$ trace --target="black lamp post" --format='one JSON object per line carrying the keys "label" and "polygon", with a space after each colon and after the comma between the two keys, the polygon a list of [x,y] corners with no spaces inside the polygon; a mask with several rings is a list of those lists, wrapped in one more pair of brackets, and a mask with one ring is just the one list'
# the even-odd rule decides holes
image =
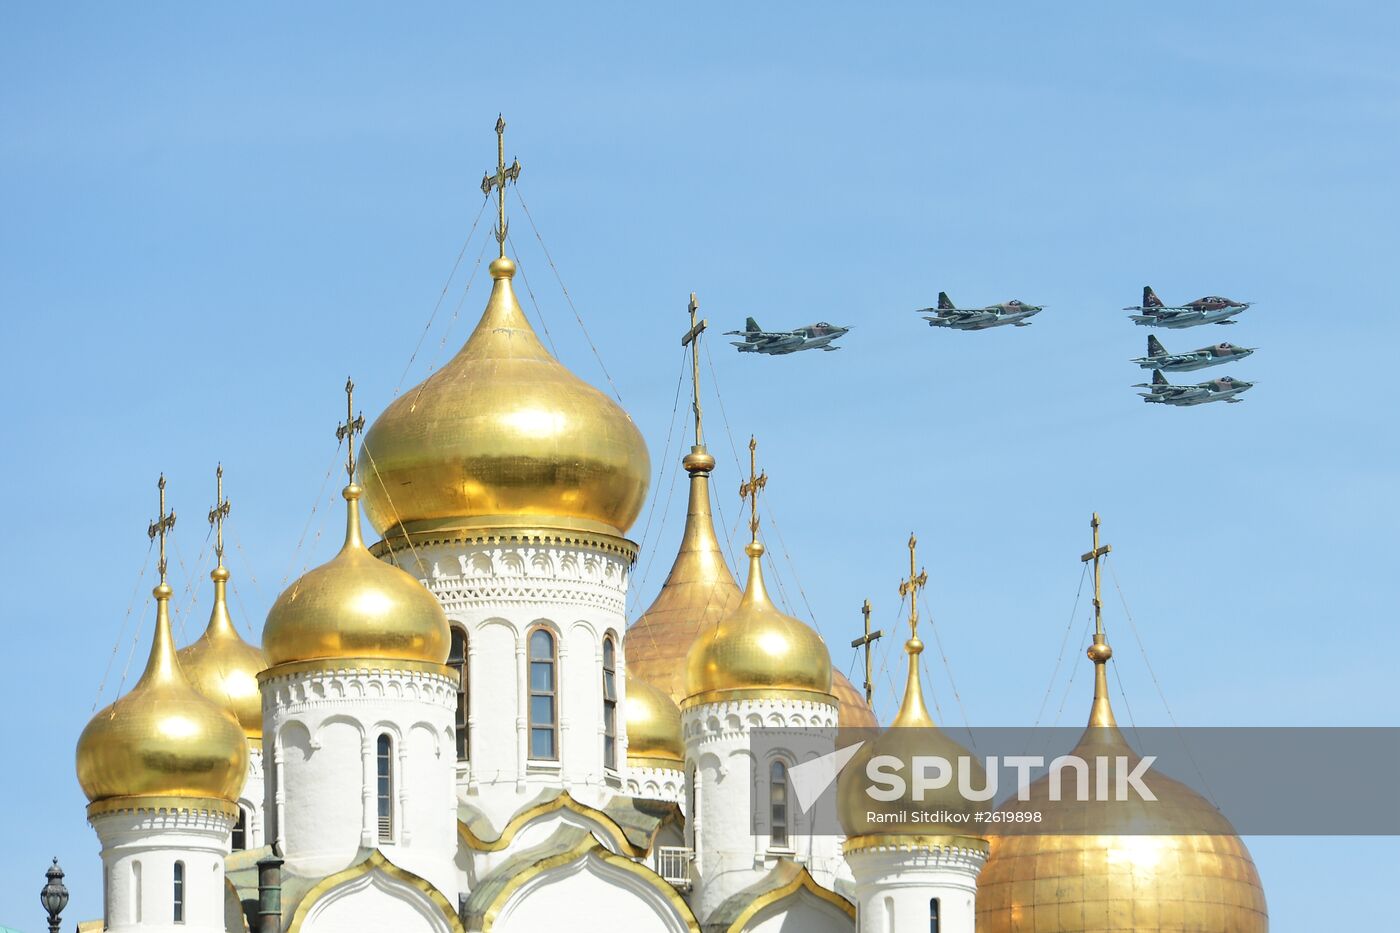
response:
{"label": "black lamp post", "polygon": [[69,902],[69,892],[63,883],[64,873],[59,866],[57,857],[54,857],[52,866],[46,872],[47,881],[40,893],[40,900],[48,915],[48,924],[50,933],[59,933],[61,922],[60,915]]}

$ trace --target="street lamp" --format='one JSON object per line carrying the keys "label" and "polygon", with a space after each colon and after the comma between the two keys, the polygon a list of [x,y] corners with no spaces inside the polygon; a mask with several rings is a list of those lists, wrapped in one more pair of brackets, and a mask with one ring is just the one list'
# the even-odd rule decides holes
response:
{"label": "street lamp", "polygon": [[69,892],[63,883],[64,873],[59,866],[57,857],[53,857],[53,865],[46,872],[47,881],[40,893],[41,903],[49,915],[48,924],[50,933],[59,933],[61,922],[60,915],[69,902]]}

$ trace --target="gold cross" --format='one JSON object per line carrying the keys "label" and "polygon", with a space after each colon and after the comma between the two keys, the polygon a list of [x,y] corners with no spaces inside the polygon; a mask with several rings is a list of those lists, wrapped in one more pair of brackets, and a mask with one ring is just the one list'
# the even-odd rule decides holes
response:
{"label": "gold cross", "polygon": [[850,642],[853,648],[864,648],[865,656],[865,679],[864,686],[867,705],[873,709],[873,692],[871,647],[873,642],[881,638],[885,632],[879,630],[872,632],[870,627],[871,607],[870,601],[866,599],[863,604],[862,611],[864,618],[864,635]]}
{"label": "gold cross", "polygon": [[166,537],[176,524],[176,515],[173,509],[167,513],[165,502],[166,480],[162,472],[158,481],[159,497],[159,513],[157,519],[151,522],[148,527],[148,538],[153,539],[159,537],[160,548],[159,553],[158,569],[161,584],[166,584],[167,561],[166,556]]}
{"label": "gold cross", "polygon": [[918,619],[917,604],[918,591],[926,585],[928,577],[926,571],[915,572],[916,564],[916,549],[917,539],[912,532],[908,544],[910,555],[910,577],[900,583],[899,590],[901,597],[909,596],[911,606],[909,619],[911,631],[911,640],[917,640],[916,628]]}
{"label": "gold cross", "polygon": [[767,480],[766,473],[756,473],[756,440],[752,435],[749,445],[751,464],[751,470],[749,480],[740,485],[740,497],[750,500],[751,516],[749,524],[752,542],[757,542],[757,533],[759,526],[759,520],[757,514],[757,499],[759,491],[765,488]]}
{"label": "gold cross", "polygon": [[345,441],[348,437],[347,462],[346,467],[350,482],[353,483],[356,465],[355,456],[355,435],[364,431],[365,420],[362,413],[357,417],[354,413],[353,400],[354,382],[348,377],[345,389],[347,397],[347,421],[337,426],[336,435],[338,440]]}
{"label": "gold cross", "polygon": [[220,462],[216,470],[216,502],[208,514],[208,522],[216,528],[216,544],[215,551],[218,565],[222,567],[222,561],[224,550],[222,535],[223,520],[230,514],[230,501],[222,494],[222,467]]}
{"label": "gold cross", "polygon": [[506,124],[502,116],[498,115],[498,121],[495,127],[498,138],[498,161],[497,172],[493,177],[490,173],[485,173],[480,187],[484,195],[489,196],[493,189],[497,192],[498,202],[498,219],[495,235],[498,241],[501,259],[505,256],[504,246],[508,233],[508,225],[505,217],[504,192],[507,183],[516,181],[520,175],[521,167],[517,158],[509,168],[504,164],[504,150],[503,137]]}
{"label": "gold cross", "polygon": [[699,384],[698,345],[699,337],[707,327],[707,321],[702,319],[697,323],[698,302],[696,293],[691,292],[688,307],[691,324],[689,331],[682,337],[681,345],[690,347],[692,360],[693,410],[695,418],[695,447],[703,446],[702,419]]}
{"label": "gold cross", "polygon": [[1104,644],[1104,632],[1102,622],[1102,609],[1100,579],[1100,560],[1111,552],[1111,545],[1099,545],[1099,535],[1100,519],[1096,512],[1092,515],[1091,526],[1093,534],[1093,549],[1081,556],[1081,562],[1093,561],[1094,583],[1094,594],[1093,603],[1095,611],[1095,644]]}

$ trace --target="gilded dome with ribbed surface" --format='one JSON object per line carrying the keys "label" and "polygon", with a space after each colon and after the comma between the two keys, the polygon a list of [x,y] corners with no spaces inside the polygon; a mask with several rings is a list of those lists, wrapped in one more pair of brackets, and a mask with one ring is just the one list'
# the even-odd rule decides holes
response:
{"label": "gilded dome with ribbed surface", "polygon": [[[1034,832],[992,838],[991,853],[978,880],[976,925],[979,933],[1080,933],[1196,931],[1215,933],[1265,933],[1268,928],[1267,906],[1259,876],[1247,849],[1220,811],[1185,784],[1151,771],[1142,779],[1158,800],[1105,806],[1077,800],[1075,771],[1066,769],[1060,801],[1050,801],[1047,777],[1031,783],[1029,801],[1010,800],[1002,809],[1039,811],[1043,819]],[[1105,665],[1112,650],[1099,638],[1089,652],[1096,665],[1095,697],[1088,728],[1073,754],[1088,758],[1125,756],[1130,770],[1140,760],[1117,727],[1109,704]]]}
{"label": "gilded dome with ribbed surface", "polygon": [[832,674],[828,649],[817,632],[802,622],[781,612],[771,601],[765,588],[761,564],[763,546],[755,541],[746,547],[749,563],[749,578],[740,602],[713,630],[700,636],[690,648],[687,659],[687,703],[712,702],[727,693],[805,695],[812,700],[823,694],[831,702]]}
{"label": "gilded dome with ribbed surface", "polygon": [[195,689],[233,714],[249,739],[260,740],[262,735],[262,718],[261,697],[256,675],[268,666],[261,649],[244,641],[235,629],[228,611],[226,593],[229,571],[221,564],[210,573],[214,584],[214,602],[207,628],[197,641],[178,652],[181,667]]}
{"label": "gilded dome with ribbed surface", "polygon": [[157,621],[149,659],[143,674],[131,691],[93,717],[79,738],[76,756],[77,779],[92,805],[128,801],[135,807],[144,798],[187,798],[194,801],[236,802],[246,779],[248,747],[244,732],[232,714],[197,691],[183,673],[172,641],[168,605],[172,590],[163,581],[155,590]]}
{"label": "gilded dome with ribbed surface", "polygon": [[684,749],[679,708],[665,693],[629,673],[626,678],[626,701],[625,718],[628,742],[627,761],[634,767],[670,768],[680,771],[684,758]]}
{"label": "gilded dome with ribbed surface", "polygon": [[411,661],[444,664],[451,640],[448,621],[439,601],[417,580],[397,567],[374,558],[366,549],[361,536],[358,506],[361,490],[353,483],[342,492],[347,504],[347,528],[344,546],[331,561],[306,573],[280,595],[269,612],[263,635],[263,649],[269,665],[337,658]]}
{"label": "gilded dome with ribbed surface", "polygon": [[564,530],[622,536],[635,520],[643,504],[650,477],[650,463],[644,439],[626,412],[606,395],[574,376],[544,348],[524,315],[511,285],[516,265],[504,256],[490,263],[494,287],[479,325],[455,357],[422,383],[398,396],[372,425],[363,442],[360,469],[369,521],[384,535],[507,529]]}

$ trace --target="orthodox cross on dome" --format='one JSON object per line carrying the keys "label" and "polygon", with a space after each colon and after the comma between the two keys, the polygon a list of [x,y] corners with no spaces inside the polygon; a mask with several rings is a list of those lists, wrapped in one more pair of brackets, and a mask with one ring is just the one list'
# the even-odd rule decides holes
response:
{"label": "orthodox cross on dome", "polygon": [[698,345],[700,336],[707,327],[707,320],[702,319],[697,323],[698,302],[696,293],[691,292],[688,308],[691,326],[680,342],[683,347],[689,346],[691,351],[693,400],[692,405],[695,418],[695,446],[699,447],[703,446],[702,419],[699,384]]}
{"label": "orthodox cross on dome", "polygon": [[161,585],[166,583],[167,560],[166,555],[166,537],[176,524],[176,515],[173,509],[167,513],[165,499],[166,480],[162,472],[158,481],[159,499],[159,512],[157,518],[148,525],[148,538],[153,540],[159,537],[159,554],[158,569]]}
{"label": "orthodox cross on dome", "polygon": [[766,473],[758,473],[756,466],[756,438],[752,436],[749,445],[751,465],[750,479],[741,484],[740,491],[741,498],[748,499],[750,504],[751,516],[749,524],[752,542],[756,543],[759,524],[759,519],[757,513],[757,500],[759,491],[766,487],[767,478]]}
{"label": "orthodox cross on dome", "polygon": [[215,528],[216,536],[215,552],[218,566],[222,566],[224,549],[222,534],[222,526],[224,521],[230,513],[230,501],[222,494],[222,467],[220,462],[216,470],[216,503],[210,510],[208,514],[208,522]]}
{"label": "orthodox cross on dome", "polygon": [[[1096,511],[1092,516],[1091,525],[1093,536],[1093,549],[1081,556],[1081,563],[1093,562],[1095,626],[1094,647],[1090,649],[1090,656],[1096,664],[1106,662],[1111,653],[1105,654],[1103,650],[1095,650],[1100,648],[1107,649],[1107,645],[1102,622],[1101,584],[1100,575],[1101,559],[1107,556],[1112,550],[1111,545],[1100,545],[1099,540],[1100,519]],[[1101,661],[1095,654],[1104,654]]]}
{"label": "orthodox cross on dome", "polygon": [[871,607],[870,601],[867,599],[863,601],[862,611],[864,619],[864,635],[850,642],[853,648],[864,648],[865,658],[865,676],[864,687],[867,706],[873,708],[872,660],[871,651],[872,643],[882,637],[884,633],[881,629],[873,632],[870,627]]}
{"label": "orthodox cross on dome", "polygon": [[356,417],[354,411],[353,400],[354,382],[348,377],[345,389],[347,397],[347,421],[337,426],[336,435],[338,440],[345,442],[348,438],[346,467],[349,480],[353,484],[356,466],[355,455],[355,435],[363,432],[365,425],[365,420],[362,413]]}
{"label": "orthodox cross on dome", "polygon": [[522,170],[517,158],[509,168],[504,164],[504,146],[503,139],[506,126],[503,116],[499,115],[495,128],[498,139],[498,163],[495,176],[485,173],[480,188],[488,198],[494,189],[497,193],[498,205],[498,218],[495,236],[498,241],[500,258],[505,256],[504,246],[508,233],[508,224],[505,217],[504,192],[506,185],[517,180]]}
{"label": "orthodox cross on dome", "polygon": [[910,613],[909,620],[911,632],[911,642],[917,642],[917,628],[918,616],[917,603],[918,591],[926,585],[928,577],[926,570],[921,570],[916,573],[916,551],[917,539],[912,532],[908,542],[908,547],[910,554],[910,575],[908,579],[900,582],[899,591],[901,597],[908,596],[910,600]]}

